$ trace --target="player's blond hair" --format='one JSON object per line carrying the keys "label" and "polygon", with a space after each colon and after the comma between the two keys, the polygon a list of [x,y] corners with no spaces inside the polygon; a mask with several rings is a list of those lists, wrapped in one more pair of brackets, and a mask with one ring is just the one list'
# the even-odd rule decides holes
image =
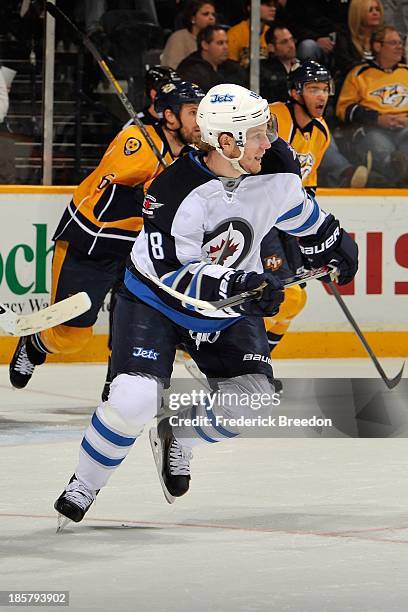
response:
{"label": "player's blond hair", "polygon": [[[348,11],[348,24],[353,44],[363,57],[364,51],[364,41],[363,24],[365,16],[368,14],[369,4],[372,0],[351,0]],[[384,22],[384,9],[381,0],[376,0],[381,16],[381,20],[380,27]]]}

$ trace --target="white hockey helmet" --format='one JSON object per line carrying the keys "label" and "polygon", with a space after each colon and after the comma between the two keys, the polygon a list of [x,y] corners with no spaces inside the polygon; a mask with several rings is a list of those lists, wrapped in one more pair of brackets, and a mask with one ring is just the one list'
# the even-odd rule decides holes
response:
{"label": "white hockey helmet", "polygon": [[218,140],[219,135],[226,132],[231,133],[241,151],[240,160],[242,157],[248,129],[267,123],[270,119],[270,114],[268,102],[256,93],[244,87],[234,84],[219,84],[210,89],[199,104],[197,112],[197,123],[200,129],[202,141],[216,148],[218,152],[222,153]]}

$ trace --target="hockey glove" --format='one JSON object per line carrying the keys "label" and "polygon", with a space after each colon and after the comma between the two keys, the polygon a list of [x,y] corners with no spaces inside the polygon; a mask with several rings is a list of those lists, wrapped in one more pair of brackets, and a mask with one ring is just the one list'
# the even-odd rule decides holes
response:
{"label": "hockey glove", "polygon": [[[310,266],[314,268],[321,267],[330,263],[336,267],[338,271],[338,284],[343,285],[349,283],[354,277],[358,269],[358,246],[348,233],[339,226],[339,222],[331,215],[329,215],[319,229],[317,234],[303,237],[299,239],[299,245],[303,255]],[[325,282],[330,281],[330,276],[319,279]]]}
{"label": "hockey glove", "polygon": [[269,272],[258,274],[254,272],[247,273],[242,271],[238,271],[230,277],[228,284],[228,297],[233,296],[248,291],[256,289],[265,282],[266,284],[259,298],[255,298],[242,304],[232,307],[238,313],[254,316],[273,316],[279,311],[279,307],[284,298],[283,287],[282,283],[278,276]]}

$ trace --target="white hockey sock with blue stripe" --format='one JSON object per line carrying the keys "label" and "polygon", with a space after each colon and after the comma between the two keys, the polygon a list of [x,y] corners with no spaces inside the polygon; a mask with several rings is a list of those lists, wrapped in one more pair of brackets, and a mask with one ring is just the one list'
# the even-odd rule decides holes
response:
{"label": "white hockey sock with blue stripe", "polygon": [[81,443],[79,461],[78,465],[75,471],[76,476],[92,490],[97,490],[105,486],[112,473],[123,461],[132,448],[133,444],[138,436],[132,437],[125,435],[108,425],[103,418],[103,410],[100,406],[93,415],[90,424],[85,433]]}

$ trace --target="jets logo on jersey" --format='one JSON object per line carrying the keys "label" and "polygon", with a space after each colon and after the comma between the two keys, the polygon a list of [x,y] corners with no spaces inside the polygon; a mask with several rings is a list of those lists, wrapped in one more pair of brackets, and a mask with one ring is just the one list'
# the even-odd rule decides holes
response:
{"label": "jets logo on jersey", "polygon": [[315,162],[314,156],[310,153],[302,154],[303,153],[297,153],[300,164],[301,168],[302,181],[303,180],[311,173]]}
{"label": "jets logo on jersey", "polygon": [[161,208],[164,204],[165,203],[160,203],[156,201],[156,200],[152,195],[148,194],[147,194],[144,200],[143,205],[143,213],[151,218],[155,217],[154,216],[155,209]]}
{"label": "jets logo on jersey", "polygon": [[394,84],[392,85],[388,85],[371,92],[371,95],[376,96],[380,98],[381,102],[384,106],[390,106],[396,108],[408,105],[408,88],[401,84]]}
{"label": "jets logo on jersey", "polygon": [[141,147],[141,142],[137,139],[134,137],[129,137],[126,141],[124,147],[124,154],[127,156],[131,155],[137,152]]}
{"label": "jets logo on jersey", "polygon": [[275,254],[263,258],[264,268],[269,270],[274,271],[278,270],[282,265],[283,264],[283,260],[279,255]]}
{"label": "jets logo on jersey", "polygon": [[213,264],[224,265],[227,267],[237,267],[247,255],[252,245],[253,239],[253,229],[246,220],[238,218],[227,220],[218,226],[211,232],[204,235],[204,243],[202,249],[203,255],[207,260]]}

